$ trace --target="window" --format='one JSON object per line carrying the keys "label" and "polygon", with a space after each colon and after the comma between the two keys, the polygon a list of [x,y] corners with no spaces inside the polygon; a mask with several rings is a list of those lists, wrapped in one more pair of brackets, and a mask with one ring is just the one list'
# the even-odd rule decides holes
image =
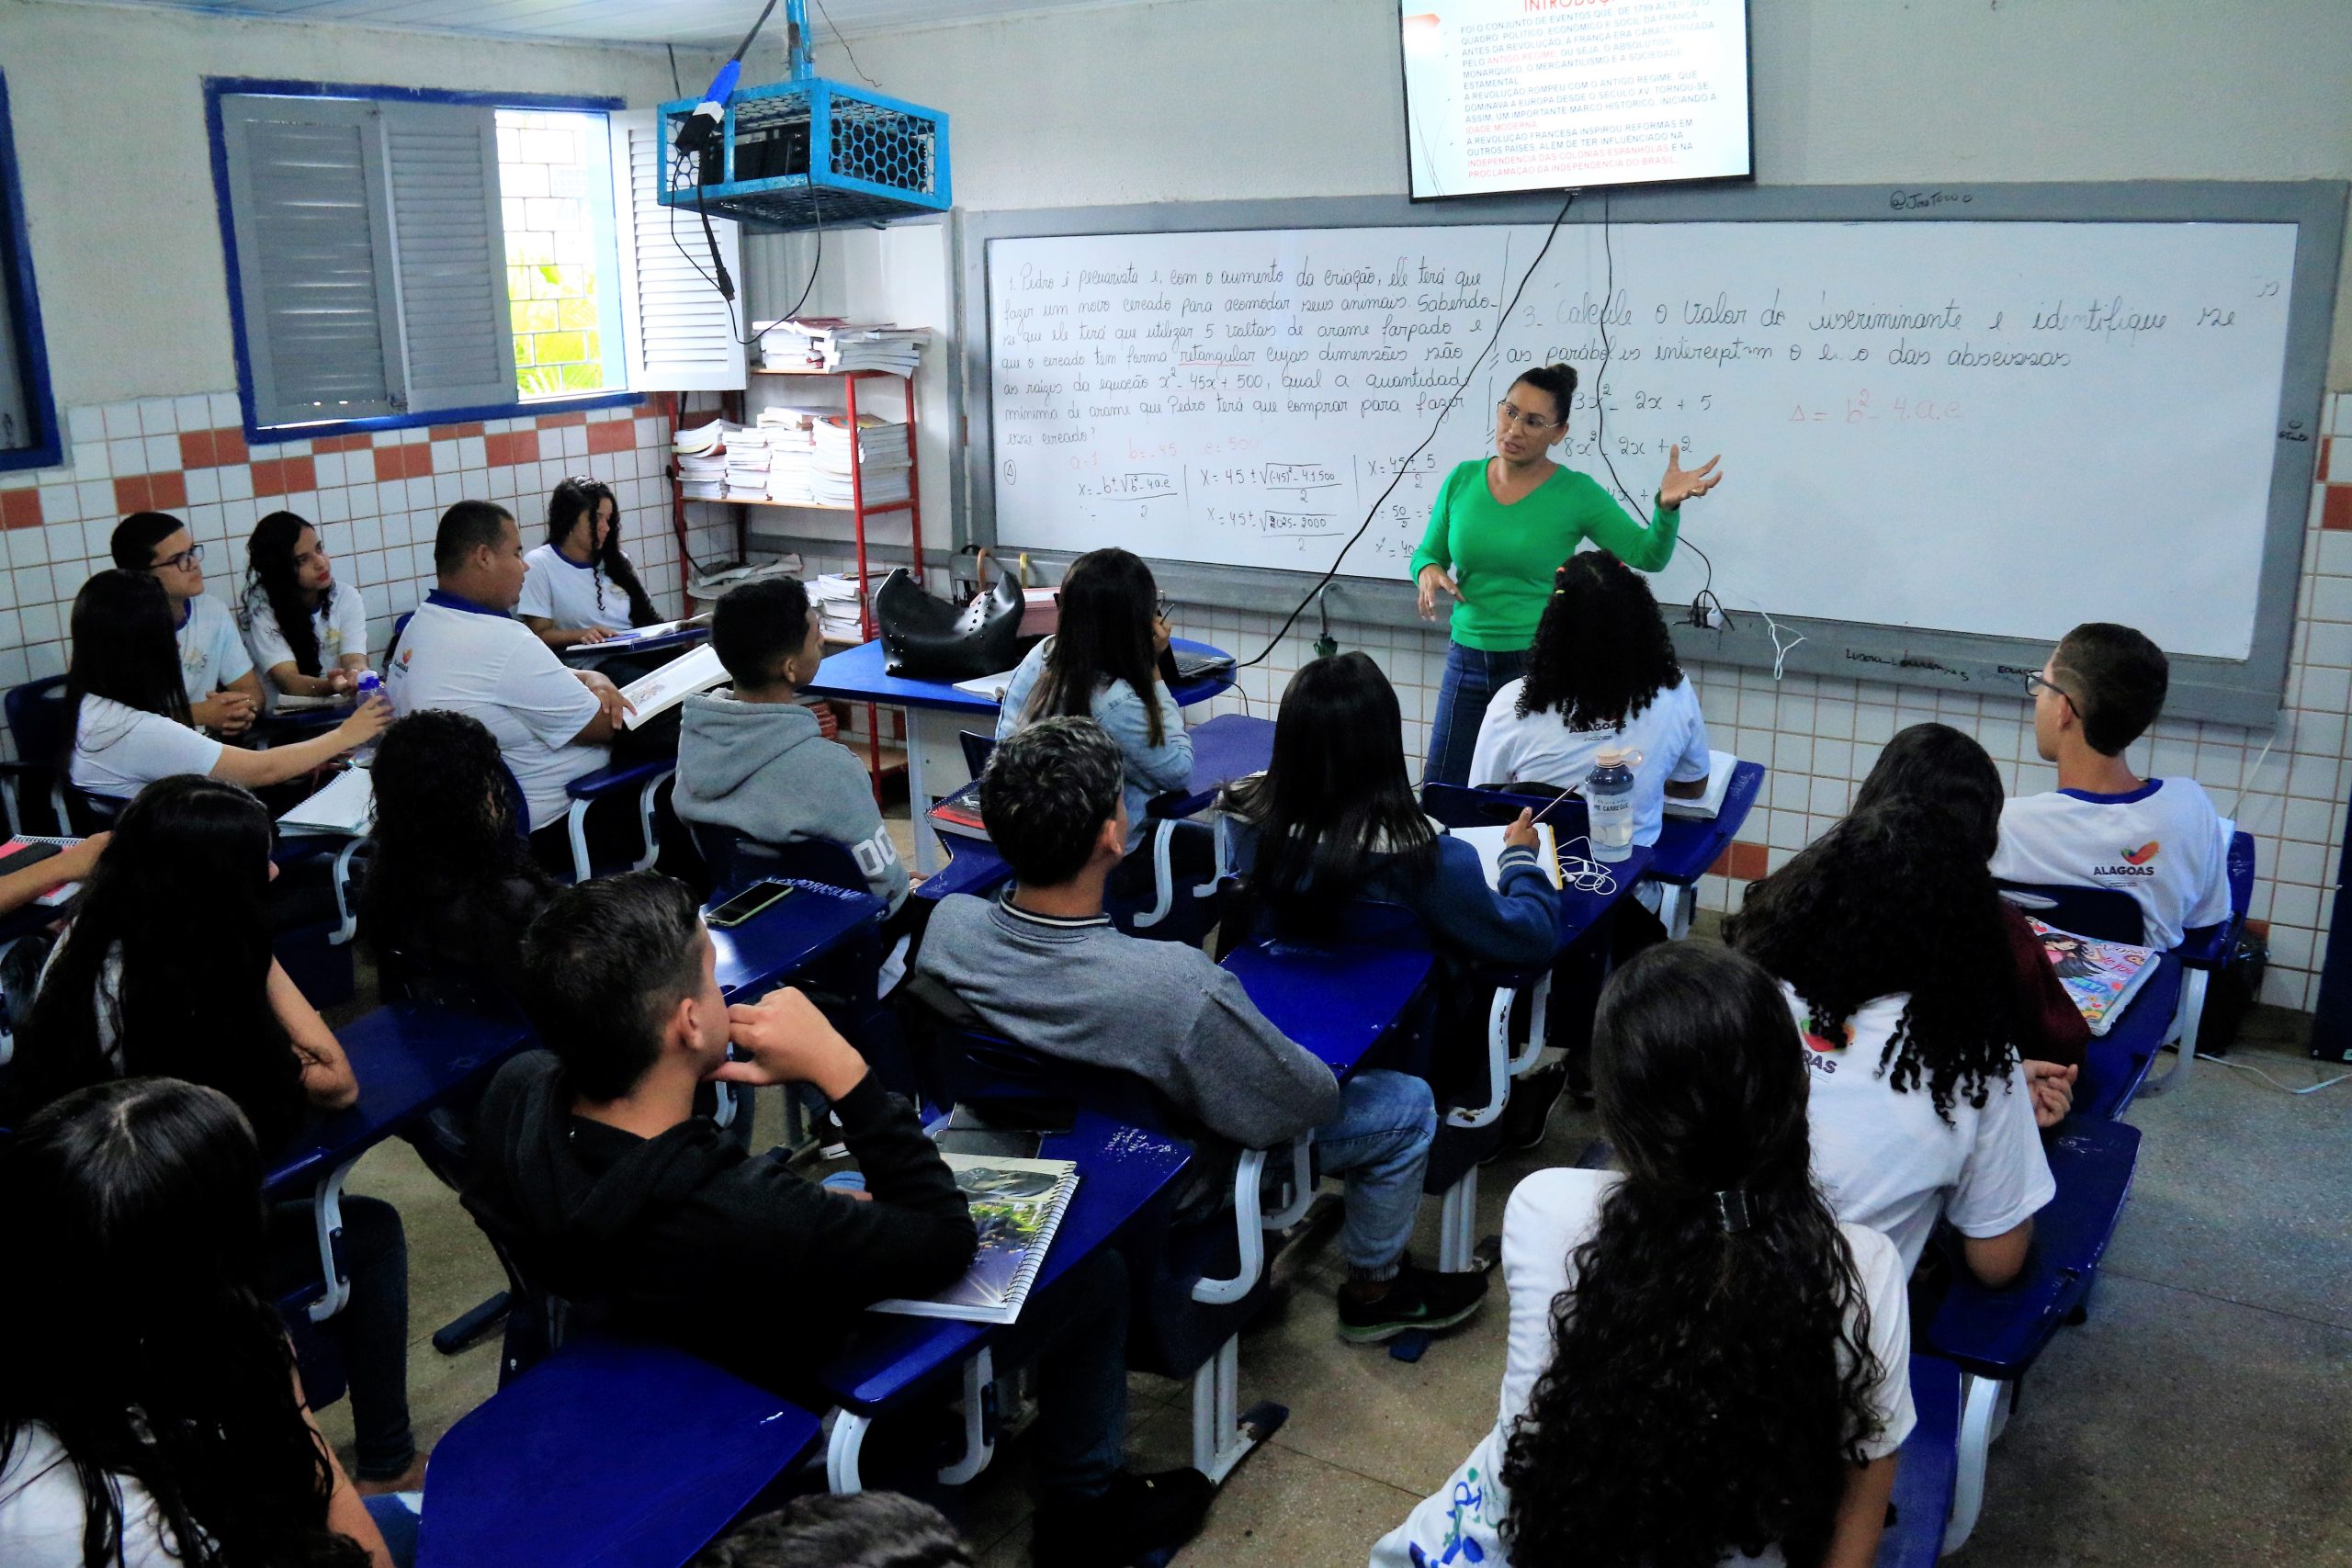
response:
{"label": "window", "polygon": [[62,442],[50,382],[29,243],[25,221],[5,77],[0,79],[0,470],[55,465],[62,459]]}
{"label": "window", "polygon": [[608,113],[605,103],[498,102],[458,94],[212,80],[207,86],[248,435],[265,439],[623,402],[649,390],[741,387],[744,357],[729,328],[709,333],[706,318],[727,319],[717,294],[677,291],[667,259],[638,254],[638,237],[658,251],[633,164],[650,153],[651,112]]}

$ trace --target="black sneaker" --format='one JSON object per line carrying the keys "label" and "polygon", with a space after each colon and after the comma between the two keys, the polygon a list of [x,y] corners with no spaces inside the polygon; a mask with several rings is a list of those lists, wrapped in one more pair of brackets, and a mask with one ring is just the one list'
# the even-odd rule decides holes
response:
{"label": "black sneaker", "polygon": [[1126,1568],[1146,1555],[1172,1551],[1197,1534],[1216,1488],[1200,1471],[1186,1468],[1143,1475],[1121,1469],[1102,1495],[1080,1500],[1065,1497],[1043,1499],[1035,1515],[1032,1558],[1035,1568]]}
{"label": "black sneaker", "polygon": [[1544,1142],[1550,1114],[1566,1086],[1567,1069],[1564,1062],[1525,1073],[1514,1086],[1502,1114],[1503,1134],[1496,1153],[1532,1150]]}
{"label": "black sneaker", "polygon": [[1368,1344],[1385,1341],[1408,1330],[1440,1331],[1460,1325],[1476,1313],[1487,1292],[1487,1276],[1482,1272],[1445,1273],[1424,1269],[1407,1263],[1391,1282],[1389,1290],[1374,1302],[1354,1302],[1343,1293],[1339,1302],[1340,1337],[1352,1343]]}

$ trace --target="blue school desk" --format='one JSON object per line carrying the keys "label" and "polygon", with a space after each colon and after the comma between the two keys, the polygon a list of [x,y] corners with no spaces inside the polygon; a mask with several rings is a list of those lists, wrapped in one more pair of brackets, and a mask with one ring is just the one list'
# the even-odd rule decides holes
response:
{"label": "blue school desk", "polygon": [[878,923],[888,907],[874,895],[793,878],[793,893],[763,909],[739,927],[711,930],[718,983],[729,1003],[752,1001]]}
{"label": "blue school desk", "polygon": [[[996,1325],[868,1313],[855,1338],[815,1374],[817,1382],[842,1405],[828,1448],[828,1478],[834,1493],[862,1490],[858,1456],[871,1421],[933,1394],[949,1376],[962,1371],[967,1450],[960,1461],[939,1475],[946,1484],[960,1484],[977,1475],[993,1455],[994,1435],[983,1406],[994,1372],[989,1350],[1000,1329]],[[1080,1180],[1023,1314],[1052,1314],[1054,1286],[1073,1265],[1113,1240],[1171,1183],[1192,1159],[1190,1149],[1158,1135],[1123,1125],[1095,1111],[1080,1111],[1069,1133],[1045,1136],[1040,1156],[1077,1161]]]}
{"label": "blue school desk", "polygon": [[989,841],[959,837],[954,846],[953,857],[944,868],[914,886],[910,896],[934,903],[951,894],[961,893],[989,897],[1013,876],[1011,869]]}
{"label": "blue school desk", "polygon": [[1233,781],[1265,771],[1271,765],[1276,726],[1272,720],[1227,713],[1190,728],[1193,755],[1192,776],[1184,788],[1152,799],[1148,813],[1155,818],[1185,818],[1213,806],[1219,793]]}
{"label": "blue school desk", "polygon": [[452,1427],[434,1452],[420,1525],[417,1568],[677,1568],[724,1529],[762,1490],[813,1447],[820,1428],[816,1416],[684,1351],[656,1344],[591,1337],[577,1341],[494,1394]]}
{"label": "blue school desk", "polygon": [[1435,961],[1428,951],[1366,943],[1313,946],[1277,941],[1237,947],[1223,965],[1238,978],[1252,1002],[1284,1035],[1325,1063],[1343,1083],[1384,1039],[1426,982]]}
{"label": "blue school desk", "polygon": [[[934,790],[927,779],[931,768],[940,767],[940,780],[965,781],[956,733],[966,728],[993,731],[1001,704],[990,698],[958,690],[952,682],[896,677],[886,672],[884,649],[878,639],[830,655],[803,691],[807,695],[902,708],[908,716],[908,769],[917,873],[927,875],[940,867],[940,846],[926,816],[931,806],[956,785]],[[1180,708],[1207,701],[1233,685],[1230,671],[1203,680],[1184,682],[1171,690]],[[1171,645],[1178,650],[1207,658],[1230,658],[1223,650],[1192,639],[1174,638]]]}
{"label": "blue school desk", "polygon": [[590,667],[608,658],[682,651],[707,640],[711,632],[707,621],[651,636],[619,634],[600,643],[574,644],[560,651],[566,664]]}
{"label": "blue school desk", "polygon": [[340,1313],[350,1294],[335,1250],[341,1234],[340,1194],[352,1168],[368,1150],[413,1126],[418,1121],[487,1077],[528,1041],[527,1030],[518,1019],[501,1021],[451,1009],[402,1003],[379,1008],[337,1032],[360,1089],[358,1102],[347,1110],[313,1119],[268,1163],[265,1193],[277,1199],[311,1197],[327,1291],[309,1310],[313,1322]]}

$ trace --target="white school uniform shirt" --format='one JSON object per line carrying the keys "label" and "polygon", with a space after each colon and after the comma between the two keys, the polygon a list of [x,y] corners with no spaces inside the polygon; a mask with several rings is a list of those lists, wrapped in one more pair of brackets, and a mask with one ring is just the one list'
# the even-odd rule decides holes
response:
{"label": "white school uniform shirt", "polygon": [[1602,749],[1631,750],[1644,759],[1634,770],[1634,843],[1654,845],[1661,832],[1666,784],[1707,780],[1711,760],[1705,725],[1692,683],[1687,676],[1655,694],[1649,704],[1623,725],[1582,731],[1568,729],[1556,708],[1521,716],[1516,711],[1524,680],[1508,682],[1492,698],[1480,727],[1469,776],[1471,785],[1526,782],[1581,788]]}
{"label": "white school uniform shirt", "polygon": [[[331,590],[325,603],[311,612],[311,619],[319,651],[320,672],[322,676],[337,668],[339,660],[345,654],[366,656],[368,651],[368,615],[365,604],[356,587],[339,583]],[[278,664],[295,662],[295,655],[266,595],[257,592],[247,594],[241,615],[245,647],[254,669],[260,672],[266,694],[274,700],[278,691],[268,672]]]}
{"label": "white school uniform shirt", "polygon": [[[1374,1545],[1369,1568],[1509,1567],[1509,1553],[1500,1533],[1510,1502],[1500,1474],[1510,1430],[1553,1358],[1553,1302],[1570,1283],[1570,1254],[1595,1232],[1605,1194],[1622,1178],[1611,1172],[1556,1168],[1533,1173],[1520,1183],[1506,1207],[1501,1261],[1510,1305],[1508,1348],[1497,1423],[1437,1493],[1416,1506],[1406,1522]],[[1862,1226],[1841,1223],[1839,1228],[1853,1256],[1869,1314],[1868,1343],[1881,1371],[1867,1397],[1882,1430],[1860,1445],[1864,1456],[1873,1460],[1895,1452],[1917,1422],[1908,1382],[1909,1334],[1905,1271],[1887,1238]],[[1784,1565],[1777,1546],[1758,1556],[1732,1552],[1721,1561],[1726,1564]]]}
{"label": "white school uniform shirt", "polygon": [[219,687],[226,686],[252,671],[254,666],[232,612],[209,594],[200,594],[187,602],[187,615],[175,633],[188,700],[192,705],[210,698]]}
{"label": "white school uniform shirt", "polygon": [[155,779],[187,773],[209,776],[219,762],[223,745],[201,731],[163,716],[135,709],[108,698],[90,695],[82,699],[76,718],[75,743],[68,772],[73,785],[93,794],[117,799],[129,799]]}
{"label": "white school uniform shirt", "polygon": [[2233,831],[2199,784],[2190,778],[2152,779],[2127,795],[2104,795],[2068,789],[2010,799],[2005,807],[1991,870],[1996,879],[2018,883],[2104,887],[2126,892],[2143,907],[2145,943],[2161,949],[2178,946],[2187,929],[2219,923],[2231,913],[2226,862]]}
{"label": "white school uniform shirt", "polygon": [[1917,1265],[1939,1216],[1962,1235],[1981,1239],[2001,1235],[2036,1214],[2055,1194],[2021,1065],[2012,1053],[2009,1077],[1991,1085],[1982,1111],[1956,1092],[1948,1121],[1938,1113],[1927,1083],[1899,1091],[1880,1066],[1880,1057],[1910,999],[1900,993],[1867,1002],[1847,1023],[1843,1043],[1812,1032],[1806,1006],[1785,982],[1782,987],[1801,1033],[1810,1085],[1808,1113],[1815,1174],[1840,1221],[1867,1226],[1890,1237],[1900,1254],[1905,1277]]}
{"label": "white school uniform shirt", "polygon": [[551,619],[557,630],[578,630],[594,627],[618,632],[632,628],[627,591],[608,577],[602,578],[603,603],[600,608],[596,592],[600,575],[597,567],[572,562],[552,545],[542,545],[526,554],[527,572],[517,606],[518,615]]}
{"label": "white school uniform shirt", "polygon": [[597,716],[599,701],[547,646],[521,622],[435,588],[411,618],[383,680],[397,717],[431,708],[468,713],[490,729],[524,793],[533,831],[561,817],[569,807],[565,787],[571,780],[606,765],[609,754],[604,746],[572,743],[571,739]]}
{"label": "white school uniform shirt", "polygon": [[[51,1429],[34,1423],[24,1428],[5,1469],[0,1469],[0,1562],[14,1568],[82,1568],[85,1497],[74,1466]],[[184,1559],[153,1497],[134,1476],[112,1476],[121,1505],[120,1552],[125,1568],[177,1568]]]}

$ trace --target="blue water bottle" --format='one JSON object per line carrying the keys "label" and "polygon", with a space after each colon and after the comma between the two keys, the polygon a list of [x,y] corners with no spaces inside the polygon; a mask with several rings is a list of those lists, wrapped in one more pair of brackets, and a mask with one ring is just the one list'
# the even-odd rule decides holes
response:
{"label": "blue water bottle", "polygon": [[[354,691],[355,712],[383,694],[383,683],[379,675],[372,670],[363,670],[359,674]],[[376,742],[371,741],[351,753],[353,762],[361,762],[372,756]]]}
{"label": "blue water bottle", "polygon": [[1590,840],[1595,859],[1605,862],[1620,862],[1629,858],[1634,838],[1634,768],[1641,760],[1640,753],[1606,748],[1597,754],[1595,766],[1585,785]]}

